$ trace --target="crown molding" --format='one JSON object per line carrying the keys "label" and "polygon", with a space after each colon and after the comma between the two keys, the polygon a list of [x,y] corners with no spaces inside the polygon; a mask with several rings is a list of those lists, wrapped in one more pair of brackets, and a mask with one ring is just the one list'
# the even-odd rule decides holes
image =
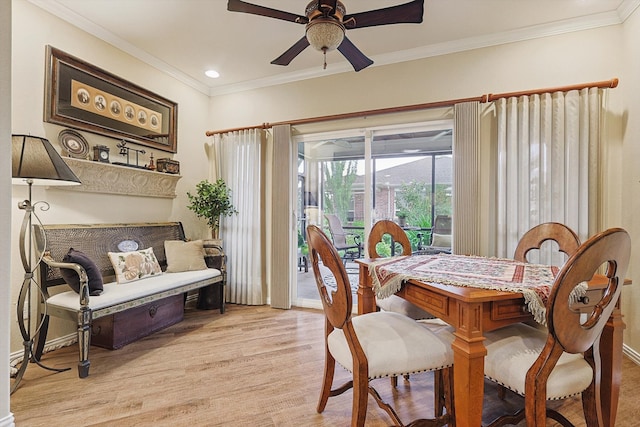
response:
{"label": "crown molding", "polygon": [[[640,0],[624,0],[617,10],[578,18],[571,19],[478,37],[473,37],[380,55],[370,56],[374,63],[371,67],[387,65],[482,48],[552,36],[602,27],[621,24],[640,6]],[[208,96],[217,96],[327,76],[353,71],[347,63],[332,64],[325,70],[314,68],[226,85],[209,87],[196,80],[161,60],[132,45],[110,32],[77,14],[54,0],[27,0],[35,5],[123,51]]]}
{"label": "crown molding", "polygon": [[98,25],[78,14],[54,0],[28,0],[28,1],[57,17],[105,42],[176,79],[177,80],[207,95],[209,91],[209,87],[203,84],[163,61],[141,49],[127,42],[111,32]]}
{"label": "crown molding", "polygon": [[[571,19],[478,37],[473,37],[380,55],[370,56],[374,63],[370,68],[466,51],[517,42],[587,30],[608,26],[622,24],[640,5],[640,0],[624,0],[617,10],[594,15]],[[333,67],[329,67],[325,70],[308,69],[297,72],[281,74],[277,76],[254,80],[218,87],[212,87],[209,92],[210,96],[220,95],[260,88],[347,72],[352,70],[348,64],[342,63]]]}

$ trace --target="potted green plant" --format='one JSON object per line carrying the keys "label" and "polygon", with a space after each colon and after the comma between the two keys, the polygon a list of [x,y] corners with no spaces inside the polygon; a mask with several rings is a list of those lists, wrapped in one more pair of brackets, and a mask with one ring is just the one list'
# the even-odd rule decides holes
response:
{"label": "potted green plant", "polygon": [[194,195],[189,192],[187,194],[190,204],[186,207],[193,211],[197,217],[205,218],[212,231],[212,236],[215,240],[219,238],[219,229],[221,216],[230,216],[237,213],[231,201],[231,191],[223,179],[219,179],[214,183],[204,180],[198,183],[196,187],[196,194]]}
{"label": "potted green plant", "polygon": [[399,225],[402,227],[406,226],[406,219],[408,215],[408,212],[404,210],[401,210],[397,212],[398,224]]}

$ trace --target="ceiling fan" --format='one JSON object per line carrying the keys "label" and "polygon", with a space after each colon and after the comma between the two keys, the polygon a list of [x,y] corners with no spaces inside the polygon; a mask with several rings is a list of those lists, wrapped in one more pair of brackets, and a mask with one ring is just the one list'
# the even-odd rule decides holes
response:
{"label": "ceiling fan", "polygon": [[305,35],[279,57],[270,62],[273,64],[286,66],[309,45],[324,53],[325,59],[324,65],[326,69],[326,53],[337,48],[351,64],[356,72],[368,67],[374,62],[364,55],[345,35],[345,30],[400,23],[421,23],[423,19],[424,0],[415,0],[404,4],[352,14],[347,14],[344,4],[338,0],[313,0],[305,7],[305,16],[295,14],[249,3],[239,0],[228,0],[228,11],[248,13],[306,25]]}

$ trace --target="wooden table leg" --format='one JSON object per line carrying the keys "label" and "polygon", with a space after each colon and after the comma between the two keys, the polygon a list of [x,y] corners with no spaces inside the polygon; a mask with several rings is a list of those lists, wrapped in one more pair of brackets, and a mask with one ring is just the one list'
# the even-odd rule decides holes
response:
{"label": "wooden table leg", "polygon": [[616,419],[622,372],[623,332],[625,327],[619,307],[616,307],[608,321],[602,333],[600,341],[601,371],[601,395],[604,426],[613,427]]}
{"label": "wooden table leg", "polygon": [[454,390],[456,427],[476,427],[481,426],[484,391],[484,358],[487,352],[483,342],[481,319],[482,319],[482,304],[468,304],[458,303],[458,317],[459,323],[452,346],[454,353]]}
{"label": "wooden table leg", "polygon": [[362,314],[374,312],[376,311],[375,297],[372,286],[371,278],[368,272],[368,266],[361,264],[359,266],[359,282],[357,294],[358,296],[358,314]]}

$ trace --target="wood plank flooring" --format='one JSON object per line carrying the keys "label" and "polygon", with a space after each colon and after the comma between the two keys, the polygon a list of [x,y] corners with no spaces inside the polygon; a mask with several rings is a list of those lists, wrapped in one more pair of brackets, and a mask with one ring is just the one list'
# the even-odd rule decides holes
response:
{"label": "wood plank flooring", "polygon": [[[328,426],[347,426],[350,422],[352,392],[329,399],[326,410],[320,415],[316,411],[323,369],[323,316],[321,312],[309,309],[278,310],[266,306],[252,307],[229,304],[223,316],[216,310],[204,311],[188,308],[183,322],[114,351],[92,347],[90,376],[84,380],[77,377],[77,347],[73,346],[47,353],[42,361],[48,366],[74,368],[64,373],[51,373],[33,364],[29,367],[19,388],[11,397],[11,409],[18,427],[123,426]],[[376,386],[385,399],[394,405],[404,421],[432,415],[432,378],[430,374],[413,375],[409,382],[400,381],[397,389],[391,389],[388,379],[376,380]],[[617,426],[635,426],[640,418],[640,367],[625,358]],[[511,393],[504,402],[497,398],[497,388],[487,381],[484,422],[489,422],[497,413],[521,406],[521,399]],[[578,426],[583,426],[580,398],[560,403],[562,412]],[[366,426],[388,426],[391,422],[370,397]],[[350,375],[338,367],[336,376],[343,381]]]}

